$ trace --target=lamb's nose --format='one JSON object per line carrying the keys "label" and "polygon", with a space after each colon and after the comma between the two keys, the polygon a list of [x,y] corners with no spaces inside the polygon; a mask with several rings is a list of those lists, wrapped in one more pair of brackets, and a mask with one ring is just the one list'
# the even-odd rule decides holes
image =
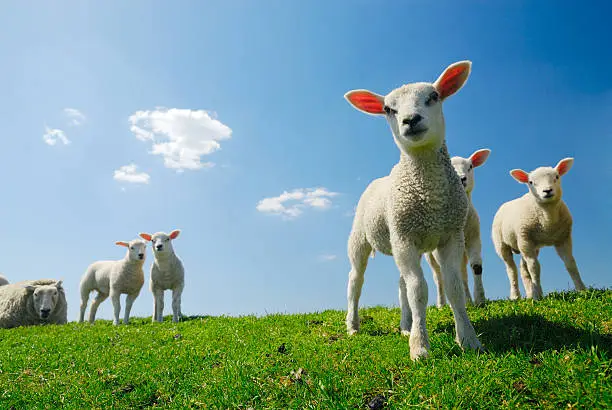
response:
{"label": "lamb's nose", "polygon": [[40,312],[41,312],[41,316],[46,317],[50,314],[50,309],[41,309]]}
{"label": "lamb's nose", "polygon": [[544,193],[549,194],[553,192],[553,189],[547,189],[543,190]]}
{"label": "lamb's nose", "polygon": [[138,255],[140,259],[143,259],[144,258],[144,254],[140,254]]}
{"label": "lamb's nose", "polygon": [[157,245],[156,248],[158,250],[162,250],[163,246],[164,245]]}
{"label": "lamb's nose", "polygon": [[414,114],[406,117],[402,120],[403,125],[410,125],[408,126],[413,127],[416,125],[421,121],[423,117],[419,114]]}
{"label": "lamb's nose", "polygon": [[465,184],[467,179],[465,176],[463,177],[461,177],[461,182]]}

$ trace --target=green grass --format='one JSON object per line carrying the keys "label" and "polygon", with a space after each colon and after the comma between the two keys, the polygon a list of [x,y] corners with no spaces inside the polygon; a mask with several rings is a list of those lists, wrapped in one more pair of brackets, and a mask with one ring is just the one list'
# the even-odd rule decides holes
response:
{"label": "green grass", "polygon": [[481,308],[469,308],[469,315],[489,353],[462,352],[454,341],[454,324],[450,309],[428,308],[427,322],[432,350],[430,359],[415,363],[410,360],[408,342],[398,331],[399,310],[377,307],[361,310],[362,333],[350,338],[345,333],[344,312],[338,311],[296,315],[272,315],[264,317],[191,317],[180,323],[151,324],[149,319],[136,319],[128,326],[113,327],[109,321],[99,321],[94,325],[70,323],[63,326],[47,326],[0,330],[0,408],[143,408],[154,406],[169,408],[365,408],[376,397],[389,408],[421,407],[426,408],[612,408],[612,290],[591,290],[578,293],[554,293],[540,301],[494,301]]}

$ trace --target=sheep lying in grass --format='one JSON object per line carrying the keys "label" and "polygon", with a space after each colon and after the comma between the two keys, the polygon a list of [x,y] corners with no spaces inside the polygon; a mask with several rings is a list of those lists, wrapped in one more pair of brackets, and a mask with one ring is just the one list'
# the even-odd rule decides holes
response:
{"label": "sheep lying in grass", "polygon": [[400,159],[388,176],[372,181],[359,200],[348,244],[348,254],[351,265],[347,290],[348,306],[346,321],[348,334],[355,334],[359,329],[358,305],[369,255],[374,251],[393,256],[400,272],[399,296],[401,311],[401,330],[403,335],[410,335],[410,353],[412,360],[428,356],[429,343],[425,320],[428,293],[420,262],[423,253],[432,252],[440,263],[444,287],[454,313],[456,328],[456,341],[463,347],[480,349],[481,345],[466,312],[465,299],[460,273],[464,247],[464,229],[469,203],[459,178],[452,166],[445,142],[445,126],[441,102],[459,90],[467,80],[471,69],[471,61],[462,61],[449,66],[434,83],[414,83],[402,86],[383,96],[364,90],[349,91],[344,97],[357,109],[368,114],[384,116],[390,125],[395,142],[400,150]]}
{"label": "sheep lying in grass", "polygon": [[[471,200],[471,195],[475,184],[474,177],[474,168],[481,166],[487,159],[490,153],[490,149],[482,149],[475,152],[468,158],[464,158],[456,156],[450,159],[454,168],[461,180],[469,200],[469,205],[466,223],[464,228],[465,242],[465,250],[462,265],[462,277],[466,301],[472,303],[468,282],[467,265],[468,262],[472,268],[474,284],[474,302],[477,306],[485,302],[485,294],[482,279],[482,266],[480,224],[478,214]],[[446,299],[444,294],[443,281],[440,270],[440,266],[432,252],[426,254],[426,259],[434,274],[434,278],[437,288],[437,306],[440,307],[446,304]]]}
{"label": "sheep lying in grass", "polygon": [[97,294],[90,307],[89,322],[94,323],[97,310],[100,304],[110,295],[114,311],[114,325],[119,325],[120,303],[120,294],[127,294],[124,316],[124,323],[128,325],[131,308],[134,301],[138,296],[144,283],[144,277],[143,266],[145,259],[146,243],[140,239],[136,239],[129,242],[117,242],[115,244],[129,248],[124,258],[116,261],[99,261],[90,265],[83,276],[80,283],[81,299],[79,322],[83,322],[90,292],[96,290]]}
{"label": "sheep lying in grass", "polygon": [[43,280],[29,280],[5,285],[0,287],[0,328],[9,328],[21,326],[48,324],[67,324],[67,303],[61,280],[41,279]]}
{"label": "sheep lying in grass", "polygon": [[560,177],[566,174],[573,164],[573,158],[564,158],[554,167],[540,167],[529,173],[519,169],[514,169],[510,173],[516,180],[527,185],[530,191],[521,197],[502,204],[494,217],[492,235],[496,251],[505,263],[510,283],[510,299],[520,298],[517,276],[517,268],[513,258],[513,253],[521,253],[521,274],[527,297],[537,300],[543,297],[540,278],[540,265],[538,261],[539,249],[546,246],[554,246],[570,275],[577,290],[584,290],[585,286],[580,276],[572,251],[572,215],[562,199],[562,193]]}
{"label": "sheep lying in grass", "polygon": [[0,274],[0,286],[6,285],[10,283],[9,282],[8,280],[4,275]]}
{"label": "sheep lying in grass", "polygon": [[174,251],[171,241],[177,238],[180,234],[180,230],[173,230],[169,235],[163,232],[158,232],[152,235],[145,233],[140,233],[140,236],[147,241],[151,241],[154,255],[154,261],[151,267],[150,287],[154,297],[154,312],[152,317],[152,321],[163,322],[164,296],[164,290],[172,290],[172,300],[173,322],[178,322],[181,317],[181,297],[184,286],[184,268],[181,260]]}

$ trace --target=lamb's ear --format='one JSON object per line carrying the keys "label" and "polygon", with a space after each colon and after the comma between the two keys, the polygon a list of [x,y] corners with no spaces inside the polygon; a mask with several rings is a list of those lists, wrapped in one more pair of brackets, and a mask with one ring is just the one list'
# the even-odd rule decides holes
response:
{"label": "lamb's ear", "polygon": [[116,242],[115,243],[115,244],[120,246],[129,247],[129,243],[122,241],[118,241]]}
{"label": "lamb's ear", "polygon": [[359,89],[361,90],[353,90],[346,93],[344,97],[350,104],[358,110],[373,115],[384,115],[384,97],[375,93],[365,90]]}
{"label": "lamb's ear", "polygon": [[559,161],[555,168],[559,175],[562,176],[568,172],[571,168],[573,164],[574,159],[570,157],[571,158],[565,158]]}
{"label": "lamb's ear", "polygon": [[36,287],[31,285],[27,285],[23,286],[25,290],[29,293],[33,293],[34,292]]}
{"label": "lamb's ear", "polygon": [[450,64],[433,84],[440,96],[440,99],[443,100],[457,92],[466,82],[471,72],[471,61],[466,60]]}
{"label": "lamb's ear", "polygon": [[528,173],[520,169],[514,169],[510,171],[510,175],[516,180],[519,182],[524,183],[528,183],[529,180]]}
{"label": "lamb's ear", "polygon": [[152,239],[152,235],[151,235],[147,233],[140,233],[139,236],[147,241],[151,241]]}
{"label": "lamb's ear", "polygon": [[482,149],[473,153],[470,157],[473,167],[477,167],[482,165],[487,160],[489,155],[491,151],[488,149]]}
{"label": "lamb's ear", "polygon": [[58,280],[60,281],[57,281],[55,285],[58,290],[64,289],[63,288],[63,280]]}
{"label": "lamb's ear", "polygon": [[169,235],[172,240],[176,239],[179,235],[181,231],[177,229],[175,230],[174,230],[169,234],[171,235]]}

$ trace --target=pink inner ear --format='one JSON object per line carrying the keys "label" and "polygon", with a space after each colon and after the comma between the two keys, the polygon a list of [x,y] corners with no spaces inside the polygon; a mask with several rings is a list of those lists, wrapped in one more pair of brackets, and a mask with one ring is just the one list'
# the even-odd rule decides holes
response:
{"label": "pink inner ear", "polygon": [[360,109],[369,113],[376,114],[381,114],[384,112],[383,108],[383,104],[378,97],[369,92],[365,91],[356,91],[347,95],[347,99],[356,107]]}
{"label": "pink inner ear", "polygon": [[528,175],[525,171],[519,170],[513,170],[512,172],[511,170],[511,175],[517,180],[520,182],[525,183],[527,183],[529,179],[528,176]]}
{"label": "pink inner ear", "polygon": [[141,233],[140,236],[142,238],[148,241],[151,241],[152,238],[151,235],[145,233]]}
{"label": "pink inner ear", "polygon": [[441,97],[443,99],[455,93],[461,86],[463,82],[468,69],[465,65],[459,65],[449,69],[445,72],[443,77],[437,87]]}
{"label": "pink inner ear", "polygon": [[179,235],[180,231],[176,230],[178,231],[175,231],[171,232],[170,237],[172,239],[174,239]]}
{"label": "pink inner ear", "polygon": [[563,176],[569,169],[569,167],[570,161],[561,161],[558,165],[556,169],[560,176]]}
{"label": "pink inner ear", "polygon": [[490,151],[482,150],[473,154],[471,158],[470,159],[474,167],[477,167],[481,165],[485,162],[488,157]]}
{"label": "pink inner ear", "polygon": [[128,247],[129,245],[125,242],[116,242],[116,245],[125,246],[123,247]]}

